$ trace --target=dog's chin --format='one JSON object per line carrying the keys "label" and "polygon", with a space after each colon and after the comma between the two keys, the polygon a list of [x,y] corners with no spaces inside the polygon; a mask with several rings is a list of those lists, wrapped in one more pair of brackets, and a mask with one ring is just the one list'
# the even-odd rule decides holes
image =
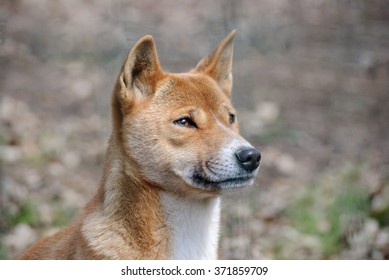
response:
{"label": "dog's chin", "polygon": [[224,179],[218,180],[213,178],[211,179],[199,173],[195,173],[186,181],[190,181],[188,183],[194,187],[207,191],[217,191],[233,189],[238,189],[247,187],[253,185],[255,176],[252,175],[248,176],[244,176],[232,177]]}

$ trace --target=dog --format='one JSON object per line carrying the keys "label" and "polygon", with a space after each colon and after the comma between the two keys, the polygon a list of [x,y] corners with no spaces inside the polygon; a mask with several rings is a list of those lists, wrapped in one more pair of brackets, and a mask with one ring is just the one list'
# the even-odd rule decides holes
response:
{"label": "dog", "polygon": [[261,154],[239,134],[237,116],[231,100],[232,90],[232,65],[235,30],[219,43],[212,53],[202,59],[194,69],[186,73],[168,73],[161,68],[154,40],[150,35],[141,38],[130,51],[122,67],[112,94],[112,131],[107,148],[100,186],[96,194],[86,206],[77,221],[53,235],[45,238],[34,244],[21,255],[19,259],[217,259],[220,209],[220,195],[227,191],[252,185],[260,164]]}

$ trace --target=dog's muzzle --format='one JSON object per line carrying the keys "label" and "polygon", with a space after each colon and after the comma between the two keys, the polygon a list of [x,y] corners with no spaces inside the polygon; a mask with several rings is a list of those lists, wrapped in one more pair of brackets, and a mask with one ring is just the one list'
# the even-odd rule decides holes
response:
{"label": "dog's muzzle", "polygon": [[[206,162],[205,167],[195,169],[190,172],[189,181],[191,185],[199,188],[208,190],[223,189],[230,189],[243,187],[251,185],[258,170],[260,164],[261,156],[260,152],[251,146],[244,146],[246,147],[241,147],[228,156],[224,157],[212,158]],[[226,152],[222,155],[229,155]]]}

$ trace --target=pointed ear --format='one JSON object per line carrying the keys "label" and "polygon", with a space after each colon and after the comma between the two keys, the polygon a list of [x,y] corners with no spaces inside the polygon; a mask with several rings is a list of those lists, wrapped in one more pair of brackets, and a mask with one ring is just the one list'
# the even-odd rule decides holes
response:
{"label": "pointed ear", "polygon": [[131,104],[135,99],[142,98],[152,95],[154,92],[158,81],[161,77],[162,73],[154,41],[152,36],[148,35],[142,38],[137,42],[128,55],[128,56],[124,63],[119,77],[120,99],[122,101],[129,101]]}
{"label": "pointed ear", "polygon": [[233,43],[236,31],[234,30],[221,41],[211,54],[201,60],[194,70],[194,72],[203,73],[210,76],[217,82],[221,89],[225,92],[228,97],[231,97],[232,85],[232,71],[233,49]]}

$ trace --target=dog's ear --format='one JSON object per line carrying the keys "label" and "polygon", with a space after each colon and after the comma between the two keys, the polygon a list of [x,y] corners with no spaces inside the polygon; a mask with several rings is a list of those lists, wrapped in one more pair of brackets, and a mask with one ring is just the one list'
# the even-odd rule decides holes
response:
{"label": "dog's ear", "polygon": [[154,41],[152,36],[148,35],[142,38],[137,42],[128,55],[128,56],[123,65],[119,78],[118,85],[120,89],[120,93],[119,99],[128,105],[133,103],[136,99],[140,99],[152,95],[154,92],[158,81],[161,77],[163,73],[159,61]]}
{"label": "dog's ear", "polygon": [[205,57],[201,60],[193,71],[194,72],[200,72],[208,75],[214,79],[225,93],[229,97],[231,97],[232,85],[233,80],[232,75],[233,46],[234,39],[236,31],[234,30],[222,40],[212,53]]}

